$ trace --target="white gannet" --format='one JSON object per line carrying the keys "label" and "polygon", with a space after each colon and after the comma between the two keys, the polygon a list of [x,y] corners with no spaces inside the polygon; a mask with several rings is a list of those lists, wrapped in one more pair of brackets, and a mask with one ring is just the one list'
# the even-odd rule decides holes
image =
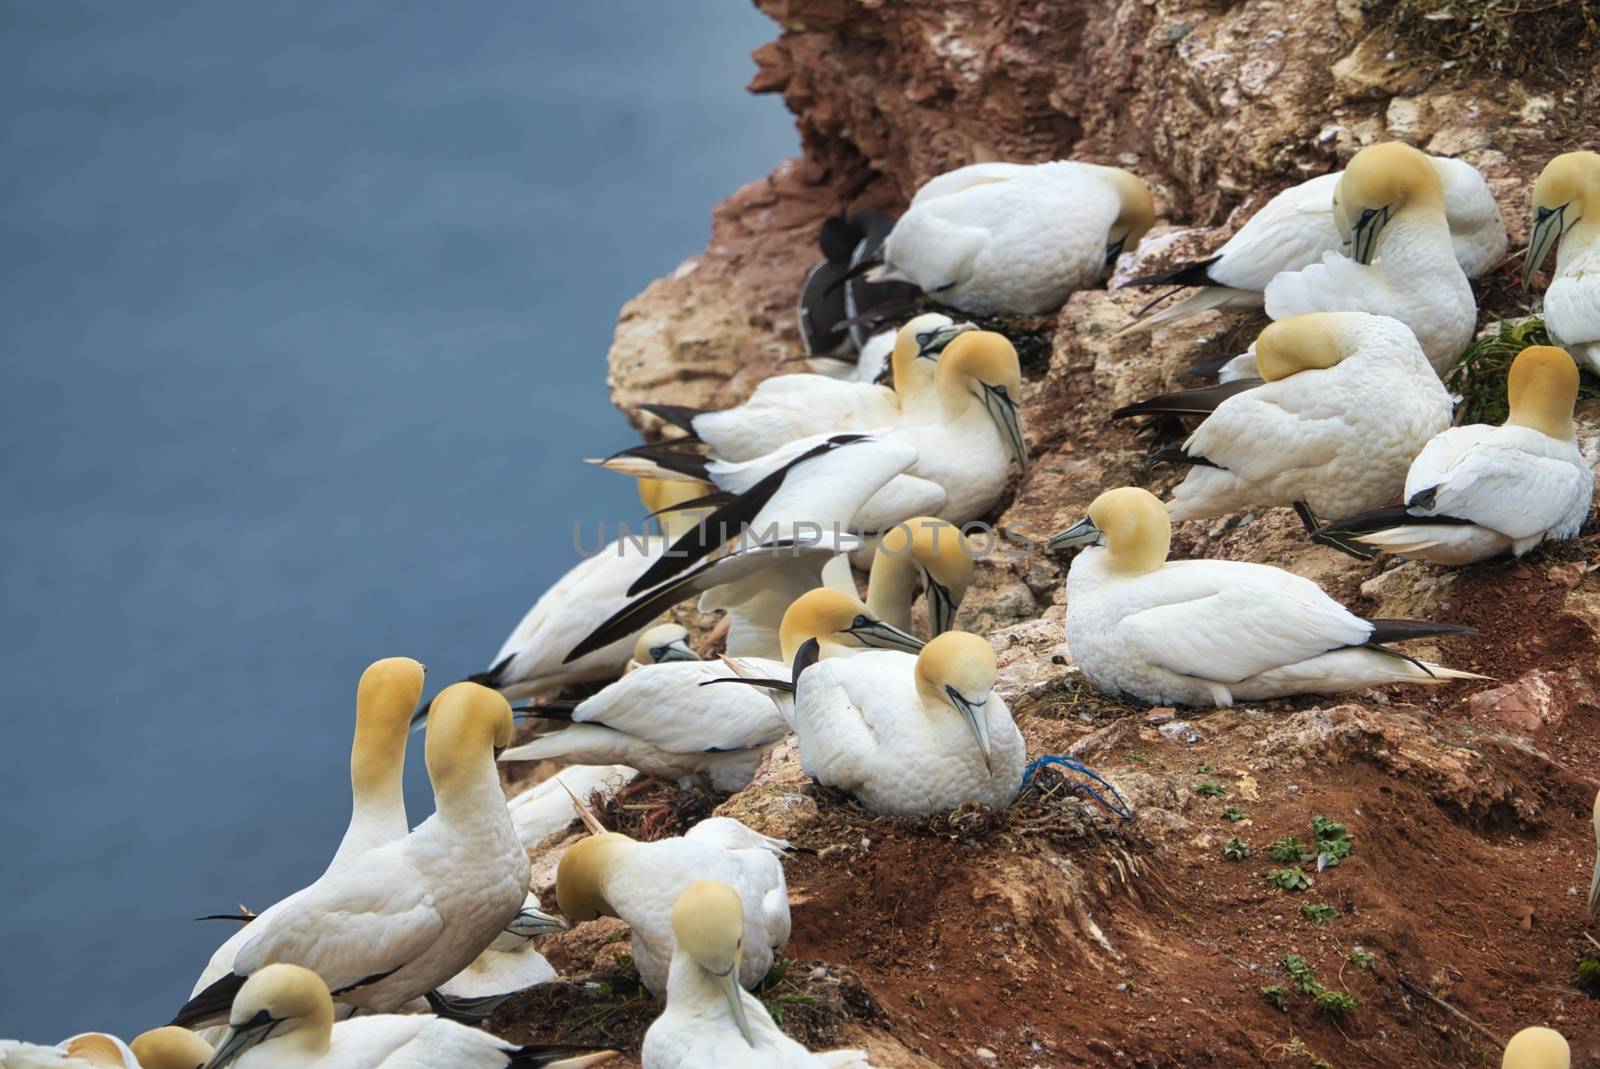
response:
{"label": "white gannet", "polygon": [[1124,248],[1134,246],[1155,220],[1149,188],[1135,176],[1119,168],[1069,161],[1057,161],[1031,165],[992,163],[968,165],[925,182],[883,244],[883,263],[873,278],[911,281],[942,303],[972,313],[1044,313],[1058,308],[1074,290],[1099,284]]}
{"label": "white gannet", "polygon": [[1582,151],[1557,155],[1546,166],[1536,182],[1532,198],[1534,216],[1523,276],[1525,289],[1544,262],[1552,246],[1556,247],[1556,269],[1543,300],[1544,321],[1553,341],[1567,349],[1578,362],[1592,372],[1600,373],[1600,152]]}
{"label": "white gannet", "polygon": [[553,835],[566,832],[578,819],[570,800],[573,796],[586,800],[596,793],[608,800],[638,776],[637,770],[624,765],[567,765],[557,774],[530,787],[510,799],[508,806],[519,839],[529,851],[537,850]]}
{"label": "white gannet", "polygon": [[1002,697],[994,691],[996,658],[985,639],[967,632],[949,631],[931,640],[919,654],[879,652],[816,662],[814,647],[802,647],[795,662],[793,716],[803,769],[821,783],[853,794],[871,813],[919,815],[948,810],[972,800],[998,808],[1009,804],[1021,787],[1026,747]]}
{"label": "white gannet", "polygon": [[164,1026],[140,1034],[129,1045],[141,1069],[206,1069],[214,1054],[210,1044],[190,1030],[173,1026]]}
{"label": "white gannet", "polygon": [[[1128,286],[1163,285],[1200,287],[1195,294],[1138,319],[1136,326],[1146,327],[1173,322],[1211,308],[1261,308],[1267,284],[1279,273],[1298,271],[1321,260],[1325,253],[1344,253],[1349,237],[1341,234],[1341,216],[1334,209],[1334,194],[1344,171],[1319,176],[1287,188],[1273,197],[1209,258],[1131,281]],[[1447,157],[1427,157],[1441,183],[1453,254],[1467,276],[1474,279],[1488,272],[1504,258],[1509,243],[1499,208],[1480,171],[1464,161]]]}
{"label": "white gannet", "polygon": [[119,1039],[106,1033],[90,1032],[74,1036],[51,1047],[13,1040],[0,1040],[0,1069],[142,1069],[129,1047]]}
{"label": "white gannet", "polygon": [[1090,506],[1088,518],[1051,540],[1050,547],[1089,545],[1071,564],[1068,580],[1067,642],[1071,655],[1097,690],[1151,705],[1229,706],[1235,702],[1307,693],[1332,693],[1392,682],[1441,683],[1451,679],[1484,677],[1415,660],[1381,645],[1389,641],[1476,633],[1469,628],[1417,621],[1367,620],[1353,615],[1309,580],[1272,566],[1224,560],[1167,561],[1171,530],[1167,510],[1146,490],[1128,487],[1104,492]]}
{"label": "white gannet", "polygon": [[635,643],[634,650],[628,666],[629,671],[647,665],[686,661],[695,661],[700,659],[689,644],[689,633],[681,624],[669,622],[650,627],[641,633]]}
{"label": "white gannet", "polygon": [[1513,1035],[1506,1045],[1502,1057],[1501,1069],[1570,1069],[1571,1062],[1569,1045],[1561,1034],[1550,1028],[1536,1026],[1525,1028]]}
{"label": "white gannet", "polygon": [[352,801],[350,821],[334,857],[317,881],[264,910],[233,934],[215,951],[190,993],[194,996],[233,971],[237,953],[298,900],[350,869],[371,850],[405,838],[409,830],[403,795],[403,773],[410,719],[423,690],[425,668],[410,658],[388,658],[371,664],[361,675],[356,694],[356,724],[350,758]]}
{"label": "white gannet", "polygon": [[556,1044],[517,1045],[480,1030],[426,1014],[360,1016],[337,1023],[328,986],[315,971],[291,964],[266,965],[243,985],[229,1013],[229,1033],[207,1069],[221,1069],[236,1064],[242,1069],[445,1069],[579,1069],[610,1057],[613,1052]]}
{"label": "white gannet", "polygon": [[1575,538],[1588,514],[1594,493],[1594,472],[1578,446],[1572,414],[1579,386],[1577,368],[1564,349],[1536,345],[1517,354],[1507,379],[1510,414],[1502,426],[1477,424],[1446,429],[1425,445],[1408,469],[1401,506],[1376,509],[1329,524],[1318,533],[1341,541],[1354,540],[1383,551],[1445,565],[1461,565],[1508,553],[1519,556],[1546,540]]}
{"label": "white gannet", "polygon": [[557,971],[533,948],[532,940],[539,936],[567,931],[570,925],[542,910],[537,896],[530,891],[520,912],[466,968],[436,989],[436,994],[453,1003],[449,1008],[458,1013],[464,1010],[474,1016],[485,1016],[494,1003],[508,995],[557,978]]}
{"label": "white gannet", "polygon": [[[528,713],[568,724],[501,754],[500,761],[555,760],[595,764],[611,760],[684,785],[700,784],[725,793],[747,787],[764,753],[789,733],[790,724],[764,693],[744,685],[704,685],[730,676],[724,663],[694,661],[642,667],[572,708],[534,707]],[[782,616],[779,638],[784,660],[748,657],[740,662],[764,678],[788,680],[788,658],[806,640],[815,638],[833,652],[874,647],[909,648],[920,644],[904,631],[884,623],[853,595],[820,586],[798,597]]]}
{"label": "white gannet", "polygon": [[842,1050],[813,1054],[779,1029],[760,1000],[743,990],[735,978],[745,936],[744,907],[736,890],[715,880],[700,880],[685,888],[671,908],[670,921],[675,940],[667,986],[665,1009],[645,1034],[641,1056],[644,1069],[699,1069],[710,1065],[725,1069],[871,1069],[864,1051]]}
{"label": "white gannet", "polygon": [[1355,311],[1294,316],[1266,326],[1255,343],[1259,373],[1267,381],[1241,391],[1234,385],[1182,392],[1116,410],[1112,416],[1211,411],[1180,448],[1157,456],[1195,465],[1173,490],[1169,510],[1174,521],[1208,518],[1259,506],[1294,505],[1311,531],[1316,529],[1315,517],[1341,516],[1387,504],[1404,483],[1411,461],[1429,440],[1450,425],[1452,400],[1408,327],[1394,319]]}
{"label": "white gannet", "polygon": [[510,818],[493,755],[510,743],[513,731],[512,710],[501,695],[474,683],[458,683],[442,691],[431,705],[425,742],[426,763],[436,802],[436,812],[403,839],[370,850],[356,863],[318,882],[262,925],[237,953],[232,970],[192,998],[171,1023],[190,1027],[215,1023],[250,975],[270,963],[289,962],[317,970],[341,1001],[369,1011],[387,1012],[423,996],[464,969],[518,916],[529,890],[529,862]]}
{"label": "white gannet", "polygon": [[705,514],[703,510],[679,508],[711,492],[714,488],[690,481],[639,479],[639,494],[646,507],[660,519],[663,535],[622,535],[567,572],[535,602],[498,650],[489,669],[468,680],[495,688],[511,699],[545,697],[570,684],[615,678],[625,669],[638,631],[616,637],[612,642],[568,663],[561,659],[571,645],[626,602],[628,587],[662,552]]}
{"label": "white gannet", "polygon": [[933,387],[935,362],[952,339],[976,328],[967,323],[955,324],[946,315],[924,314],[911,320],[896,331],[890,358],[891,385],[877,385],[876,378],[864,381],[842,380],[814,373],[778,375],[760,382],[746,403],[725,410],[705,411],[679,406],[644,404],[640,408],[678,426],[709,447],[713,456],[726,461],[752,461],[799,439],[821,434],[853,431],[866,432],[892,427],[936,404]]}
{"label": "white gannet", "polygon": [[576,924],[604,915],[616,917],[630,925],[633,959],[644,985],[658,997],[665,994],[674,941],[670,921],[671,907],[681,893],[695,880],[714,879],[730,885],[744,904],[744,948],[739,958],[738,982],[751,988],[767,975],[776,954],[789,942],[791,916],[780,857],[789,844],[757,833],[728,817],[703,821],[683,836],[641,843],[617,833],[596,834],[573,845],[560,860],[556,884],[559,908]]}

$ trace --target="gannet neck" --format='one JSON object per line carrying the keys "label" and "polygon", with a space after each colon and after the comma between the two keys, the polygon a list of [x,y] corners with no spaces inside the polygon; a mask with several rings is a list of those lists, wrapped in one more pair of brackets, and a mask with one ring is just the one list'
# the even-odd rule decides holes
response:
{"label": "gannet neck", "polygon": [[1505,424],[1530,428],[1560,441],[1575,440],[1575,431],[1572,417],[1579,386],[1579,376],[1576,364],[1566,350],[1552,346],[1533,346],[1518,353],[1509,372],[1507,388],[1510,413]]}
{"label": "gannet neck", "polygon": [[666,1001],[674,1011],[689,1011],[698,1016],[724,1019],[728,1016],[724,992],[724,982],[705,968],[679,945],[674,950],[669,966]]}
{"label": "gannet neck", "polygon": [[963,333],[948,344],[937,365],[934,382],[945,419],[957,419],[973,405],[982,403],[975,391],[980,384],[1004,389],[1014,401],[1018,396],[1021,382],[1020,363],[1014,348],[1004,336],[994,332],[980,330]]}
{"label": "gannet neck", "polygon": [[1119,202],[1119,212],[1108,234],[1108,252],[1113,249],[1119,252],[1132,249],[1155,222],[1155,209],[1152,195],[1147,185],[1135,175],[1119,167],[1100,165],[1088,165],[1115,192]]}
{"label": "gannet neck", "polygon": [[1418,276],[1433,277],[1435,272],[1460,273],[1460,268],[1455,258],[1448,227],[1442,207],[1409,206],[1394,215],[1377,239],[1377,251],[1373,261],[1387,277],[1414,281]]}
{"label": "gannet neck", "polygon": [[351,753],[352,813],[351,824],[377,828],[393,824],[399,837],[406,833],[403,787],[404,762],[411,717],[422,694],[424,666],[409,658],[390,658],[373,663],[362,675],[356,696],[356,725]]}
{"label": "gannet neck", "polygon": [[1124,487],[1104,492],[1090,505],[1089,518],[1101,534],[1106,547],[1109,570],[1127,576],[1145,574],[1159,569],[1166,561],[1170,546],[1171,526],[1167,510],[1155,496],[1140,488]]}
{"label": "gannet neck", "polygon": [[326,985],[314,971],[296,965],[277,963],[262,967],[252,974],[236,996],[230,1017],[230,1026],[234,1035],[251,1026],[259,1016],[273,1024],[257,1042],[270,1038],[275,1052],[296,1053],[309,1061],[327,1053],[331,1045],[334,1016],[333,1002]]}
{"label": "gannet neck", "polygon": [[1256,339],[1256,361],[1259,374],[1266,381],[1277,381],[1308,369],[1326,369],[1339,363],[1349,354],[1350,348],[1345,342],[1345,325],[1362,314],[1343,312],[1323,312],[1292,316],[1268,325]]}
{"label": "gannet neck", "polygon": [[612,832],[588,837],[573,845],[563,856],[559,864],[556,879],[556,890],[559,909],[568,919],[576,923],[616,914],[606,895],[606,886],[617,866],[640,845],[623,835]]}
{"label": "gannet neck", "polygon": [[879,548],[875,553],[869,570],[867,594],[865,605],[869,613],[902,629],[908,629],[911,625],[912,606],[916,592],[916,565],[908,553],[884,553],[884,539],[880,539]]}
{"label": "gannet neck", "polygon": [[442,690],[430,707],[425,744],[426,763],[435,796],[438,815],[448,820],[478,821],[497,798],[503,810],[504,798],[495,761],[496,751],[510,745],[513,733],[512,710],[503,695],[474,683],[462,682]]}
{"label": "gannet neck", "polygon": [[[871,565],[866,604],[870,613],[904,630],[910,627],[911,608],[920,581],[938,588],[928,590],[930,617],[935,613],[951,616],[963,598],[973,570],[973,554],[959,527],[937,517],[921,516],[905,520],[882,533]],[[937,633],[949,620],[930,619]]]}

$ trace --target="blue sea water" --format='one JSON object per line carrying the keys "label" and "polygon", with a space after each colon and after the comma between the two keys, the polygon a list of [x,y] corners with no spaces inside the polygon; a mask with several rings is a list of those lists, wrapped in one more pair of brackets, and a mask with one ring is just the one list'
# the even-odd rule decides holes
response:
{"label": "blue sea water", "polygon": [[[5,708],[0,785],[0,1035],[50,1041],[90,1027],[130,1036],[169,1018],[227,928],[189,920],[243,902],[260,908],[316,876],[348,816],[347,754],[355,679],[370,659],[404,653],[430,665],[430,689],[483,667],[533,597],[575,560],[572,524],[639,520],[641,510],[626,481],[576,462],[632,440],[604,394],[605,352],[620,303],[704,245],[712,203],[796,151],[794,131],[776,100],[745,95],[751,51],[774,27],[739,0],[460,3],[12,0],[0,8],[0,677]],[[416,747],[407,783],[413,822],[430,810]]]}

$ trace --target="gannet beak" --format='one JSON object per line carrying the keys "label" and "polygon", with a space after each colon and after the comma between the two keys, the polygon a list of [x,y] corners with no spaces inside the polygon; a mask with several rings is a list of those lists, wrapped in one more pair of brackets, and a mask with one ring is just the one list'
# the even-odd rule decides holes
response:
{"label": "gannet beak", "polygon": [[279,1022],[271,1017],[266,1010],[262,1010],[250,1021],[243,1025],[233,1027],[228,1033],[223,1042],[215,1051],[206,1069],[222,1069],[236,1060],[248,1050],[266,1039]]}
{"label": "gannet beak", "polygon": [[1025,467],[1028,455],[1020,421],[1020,416],[1015,400],[1011,398],[1005,386],[980,383],[982,400],[991,417],[1002,432],[1014,457],[1020,466]]}
{"label": "gannet beak", "polygon": [[1107,243],[1105,265],[1108,269],[1114,267],[1125,246],[1127,235],[1125,235]]}
{"label": "gannet beak", "polygon": [[534,908],[529,907],[521,910],[516,917],[502,930],[506,933],[525,939],[530,939],[537,936],[571,931],[571,925],[563,919]]}
{"label": "gannet beak", "polygon": [[929,615],[931,636],[935,637],[950,629],[956,610],[956,606],[951,596],[949,589],[936,581],[924,568],[922,573]]}
{"label": "gannet beak", "polygon": [[414,713],[410,722],[410,731],[413,733],[423,730],[425,728],[429,712],[429,704],[423,703]]}
{"label": "gannet beak", "polygon": [[948,344],[956,337],[963,333],[978,329],[974,324],[963,322],[935,328],[917,333],[915,337],[918,347],[917,357],[936,360]]}
{"label": "gannet beak", "polygon": [[1361,264],[1369,264],[1375,252],[1377,238],[1390,219],[1391,209],[1388,205],[1376,209],[1372,208],[1364,209],[1352,229],[1351,250],[1352,259]]}
{"label": "gannet beak", "polygon": [[1047,549],[1057,549],[1075,546],[1092,544],[1098,541],[1100,532],[1091,519],[1086,517],[1076,525],[1052,537],[1047,544]]}
{"label": "gannet beak", "polygon": [[1537,210],[1531,234],[1522,275],[1522,285],[1525,290],[1530,287],[1533,276],[1540,268],[1564,230],[1564,215],[1567,204],[1554,209],[1542,207]]}
{"label": "gannet beak", "polygon": [[913,653],[919,652],[924,646],[923,642],[912,635],[883,621],[859,615],[853,625],[844,632],[851,635],[864,646],[874,648],[896,650]]}
{"label": "gannet beak", "polygon": [[731,1011],[734,1021],[745,1040],[752,1048],[755,1047],[742,998],[743,992],[738,980],[739,962],[735,961],[727,974],[718,977],[718,982],[722,989]]}
{"label": "gannet beak", "polygon": [[992,773],[992,761],[986,713],[986,701],[975,703],[971,702],[952,686],[946,685],[945,690],[951,702],[961,714],[975,737],[986,766],[986,770]]}
{"label": "gannet beak", "polygon": [[684,639],[679,639],[665,645],[652,648],[650,652],[653,661],[658,664],[676,661],[698,661],[699,658]]}

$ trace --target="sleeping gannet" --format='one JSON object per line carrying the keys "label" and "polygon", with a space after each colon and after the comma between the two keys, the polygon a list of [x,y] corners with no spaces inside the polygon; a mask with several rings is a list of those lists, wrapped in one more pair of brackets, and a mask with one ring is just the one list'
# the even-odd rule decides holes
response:
{"label": "sleeping gannet", "polygon": [[1074,290],[1099,284],[1124,248],[1134,246],[1155,220],[1151,192],[1139,178],[1119,168],[1067,161],[1032,164],[979,163],[948,172],[923,184],[884,242],[883,262],[875,277],[913,282],[942,303],[972,313],[1041,313],[1056,310]]}
{"label": "sleeping gannet", "polygon": [[[725,663],[696,661],[642,667],[572,708],[545,707],[529,710],[534,716],[566,722],[566,726],[502,753],[500,761],[553,760],[595,764],[611,760],[687,786],[698,784],[729,793],[747,787],[764,753],[789,733],[790,724],[764,693],[748,686],[704,685],[731,675]],[[784,659],[745,658],[741,661],[762,678],[788,679],[788,658],[807,639],[818,639],[831,653],[864,648],[905,648],[918,642],[901,629],[885,624],[854,596],[825,586],[804,593],[783,613],[779,638]]]}
{"label": "sleeping gannet", "polygon": [[352,804],[350,820],[337,851],[322,875],[314,883],[267,908],[238,930],[215,951],[190,993],[194,997],[233,971],[239,951],[302,898],[349,871],[371,850],[405,838],[409,830],[403,795],[403,772],[410,718],[423,690],[425,668],[410,658],[391,658],[375,662],[362,673],[356,695],[356,722],[350,761]]}
{"label": "sleeping gannet", "polygon": [[214,1054],[210,1044],[190,1030],[173,1026],[163,1026],[141,1034],[131,1042],[130,1047],[141,1069],[206,1069]]}
{"label": "sleeping gannet", "polygon": [[317,970],[341,1001],[369,1011],[388,1012],[430,992],[468,966],[518,916],[529,890],[529,862],[510,818],[493,755],[510,744],[514,723],[509,705],[498,693],[473,683],[458,683],[441,691],[432,704],[425,741],[426,764],[436,799],[436,812],[403,839],[373,848],[351,865],[317,882],[257,929],[235,957],[233,969],[192,998],[171,1023],[191,1027],[213,1023],[224,1012],[248,977],[267,964],[289,962]]}
{"label": "sleeping gannet", "polygon": [[1522,282],[1526,288],[1547,257],[1551,246],[1557,247],[1555,273],[1545,295],[1543,305],[1544,321],[1553,341],[1567,349],[1578,362],[1592,372],[1600,373],[1600,152],[1584,151],[1562,154],[1550,160],[1536,182],[1532,198],[1534,217]]}
{"label": "sleeping gannet", "polygon": [[1503,426],[1479,424],[1448,428],[1429,441],[1412,462],[1404,483],[1403,505],[1374,510],[1329,524],[1318,533],[1343,541],[1354,540],[1378,550],[1446,565],[1462,565],[1508,553],[1519,556],[1546,540],[1575,538],[1588,514],[1594,492],[1594,472],[1578,446],[1572,414],[1579,387],[1579,373],[1569,354],[1556,347],[1535,346],[1518,353],[1508,375],[1509,414]]}
{"label": "sleeping gannet", "polygon": [[561,659],[574,641],[627,602],[626,590],[646,567],[705,514],[703,509],[676,509],[712,491],[711,487],[689,481],[639,479],[639,494],[646,507],[660,518],[662,536],[620,536],[568,571],[536,601],[499,649],[488,670],[468,680],[495,688],[511,699],[545,697],[570,684],[612,679],[623,672],[638,632],[629,632],[576,660],[567,663]]}
{"label": "sleeping gannet", "polygon": [[918,816],[948,810],[972,800],[998,808],[1008,804],[1020,790],[1026,747],[1002,697],[994,691],[996,658],[985,639],[967,632],[948,631],[929,642],[918,655],[894,652],[863,653],[851,658],[816,661],[816,647],[803,645],[795,662],[793,715],[803,769],[821,783],[851,793],[872,813]]}
{"label": "sleeping gannet", "polygon": [[[1334,192],[1344,171],[1322,175],[1283,190],[1266,203],[1211,257],[1131,281],[1126,286],[1199,286],[1197,293],[1139,319],[1137,325],[1147,327],[1176,321],[1211,308],[1261,308],[1268,283],[1279,273],[1298,271],[1320,261],[1325,253],[1345,253],[1349,238],[1341,235],[1340,218],[1334,209]],[[1453,254],[1467,276],[1474,279],[1488,272],[1504,258],[1508,240],[1499,208],[1480,171],[1464,161],[1447,157],[1427,157],[1441,183]]]}
{"label": "sleeping gannet", "polygon": [[131,1050],[120,1039],[105,1033],[91,1032],[74,1036],[54,1046],[46,1046],[11,1040],[0,1040],[0,1069],[142,1069]]}
{"label": "sleeping gannet", "polygon": [[1552,1029],[1544,1027],[1529,1027],[1518,1032],[1506,1043],[1500,1069],[1570,1069],[1571,1062],[1569,1045],[1562,1035]]}
{"label": "sleeping gannet", "polygon": [[618,917],[630,926],[633,958],[645,987],[659,997],[666,993],[674,943],[669,917],[672,906],[687,886],[700,879],[720,880],[734,889],[744,906],[744,947],[738,959],[738,983],[749,989],[767,975],[776,954],[789,942],[790,918],[787,891],[780,857],[789,844],[762,835],[727,817],[702,821],[683,836],[640,843],[618,833],[598,833],[575,844],[562,856],[555,886],[561,911],[576,924],[602,916]]}
{"label": "sleeping gannet", "polygon": [[641,1055],[643,1069],[701,1069],[710,1065],[723,1069],[872,1069],[863,1050],[840,1050],[814,1054],[779,1030],[761,1000],[743,990],[735,978],[745,939],[744,906],[737,891],[716,880],[699,880],[684,889],[671,908],[670,923],[675,940],[666,992],[666,1008],[645,1034]]}
{"label": "sleeping gannet", "polygon": [[236,1064],[242,1069],[391,1069],[431,1067],[455,1069],[579,1069],[610,1057],[613,1052],[566,1045],[543,1044],[519,1046],[483,1031],[426,1014],[391,1014],[365,1015],[335,1023],[334,1003],[327,984],[316,972],[290,963],[265,966],[243,985],[229,1012],[229,1033],[207,1069],[221,1069]]}
{"label": "sleeping gannet", "polygon": [[1167,509],[1148,491],[1130,487],[1103,492],[1090,506],[1088,518],[1051,540],[1050,547],[1089,545],[1071,564],[1068,581],[1067,643],[1087,679],[1100,691],[1150,705],[1229,706],[1236,702],[1307,693],[1326,694],[1392,682],[1441,683],[1451,679],[1484,677],[1411,659],[1380,644],[1387,642],[1447,635],[1477,634],[1469,628],[1416,621],[1368,620],[1357,617],[1327,596],[1315,583],[1278,568],[1252,563],[1217,560],[1167,561],[1171,530]]}
{"label": "sleeping gannet", "polygon": [[1388,503],[1403,484],[1412,459],[1430,438],[1450,426],[1452,400],[1408,327],[1394,319],[1355,311],[1294,316],[1266,326],[1256,341],[1257,366],[1265,382],[1248,389],[1226,386],[1184,392],[1120,409],[1113,416],[1155,413],[1194,413],[1213,403],[1215,407],[1170,459],[1194,465],[1173,491],[1169,508],[1173,521],[1204,519],[1259,506],[1294,505],[1311,530],[1317,517],[1340,516]]}

